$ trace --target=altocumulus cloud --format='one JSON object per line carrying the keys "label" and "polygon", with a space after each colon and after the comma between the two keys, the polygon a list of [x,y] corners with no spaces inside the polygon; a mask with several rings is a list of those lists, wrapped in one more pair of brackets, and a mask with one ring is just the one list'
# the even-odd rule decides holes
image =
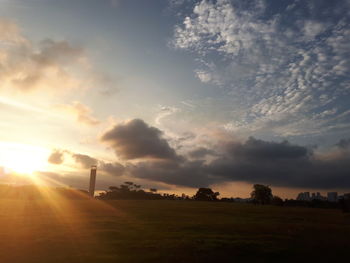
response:
{"label": "altocumulus cloud", "polygon": [[198,63],[195,72],[201,82],[224,87],[227,92],[227,97],[232,100],[232,107],[237,113],[226,127],[237,132],[256,134],[267,132],[280,136],[293,136],[322,134],[336,132],[348,133],[349,110],[348,105],[350,80],[347,73],[350,69],[349,57],[350,53],[349,41],[350,37],[349,1],[327,1],[321,0],[299,1],[289,0],[281,2],[257,0],[250,1],[230,0],[221,0],[215,1],[201,0],[192,2],[191,12],[182,13],[182,20],[174,28],[174,36],[171,43],[174,48],[190,52]]}

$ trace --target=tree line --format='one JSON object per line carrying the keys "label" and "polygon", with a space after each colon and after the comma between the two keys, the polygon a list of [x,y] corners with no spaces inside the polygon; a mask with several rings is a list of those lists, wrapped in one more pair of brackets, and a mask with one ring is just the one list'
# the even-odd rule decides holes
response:
{"label": "tree line", "polygon": [[[196,194],[190,197],[190,196],[183,194],[181,196],[174,194],[169,194],[165,193],[161,194],[156,190],[158,189],[152,188],[147,191],[141,188],[141,186],[136,184],[132,182],[125,182],[118,187],[116,186],[110,186],[108,190],[99,194],[100,195],[95,198],[103,200],[128,199],[153,199],[151,200],[160,199],[185,200],[210,201],[227,201],[227,202],[235,200],[234,198],[219,198],[220,194],[219,192],[215,192],[210,188],[199,188],[196,193]],[[254,184],[252,193],[251,194],[251,198],[247,200],[257,204],[278,204],[284,201],[280,197],[272,195],[271,187],[259,184]]]}
{"label": "tree line", "polygon": [[220,194],[219,192],[215,192],[210,188],[199,188],[193,197],[183,194],[181,196],[174,194],[160,193],[154,188],[149,189],[149,191],[143,190],[140,185],[138,185],[132,182],[126,182],[118,187],[114,186],[109,187],[109,190],[101,193],[95,198],[102,200],[123,200],[127,199],[136,200],[185,200],[202,201],[225,202],[242,202],[251,203],[257,205],[271,205],[291,207],[294,206],[299,206],[317,208],[340,208],[345,212],[350,212],[350,198],[336,203],[322,200],[302,201],[291,199],[283,199],[272,194],[272,190],[269,186],[260,184],[254,184],[250,197],[246,199],[236,198],[219,198]]}
{"label": "tree line", "polygon": [[[240,202],[251,203],[257,205],[273,205],[289,207],[296,206],[319,208],[339,208],[346,212],[350,212],[350,195],[337,202],[331,202],[320,200],[305,201],[290,199],[283,199],[272,194],[272,189],[268,186],[260,184],[253,185],[253,190],[249,198],[244,199],[238,198],[219,198],[220,193],[214,191],[210,188],[198,188],[197,192],[192,196],[184,194],[180,195],[165,193],[159,193],[155,187],[148,190],[142,189],[141,185],[136,184],[128,181],[118,186],[110,186],[108,190],[100,193],[94,198],[101,200],[178,200],[199,201],[222,202]],[[57,197],[69,199],[89,199],[88,191],[83,190],[78,190],[73,188],[57,187],[48,187],[32,185],[17,186],[5,185],[0,185],[0,198],[15,199],[22,199],[31,200]]]}

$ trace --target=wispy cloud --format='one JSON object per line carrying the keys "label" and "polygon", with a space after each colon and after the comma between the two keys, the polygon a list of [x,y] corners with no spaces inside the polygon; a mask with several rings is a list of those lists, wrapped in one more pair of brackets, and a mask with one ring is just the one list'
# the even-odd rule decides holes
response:
{"label": "wispy cloud", "polygon": [[165,106],[159,105],[159,109],[157,115],[155,119],[155,124],[159,126],[161,123],[162,119],[166,118],[166,117],[171,115],[175,113],[180,111],[180,109],[175,107]]}
{"label": "wispy cloud", "polygon": [[98,71],[93,67],[86,51],[82,46],[75,45],[66,40],[56,40],[48,38],[42,40],[37,43],[32,41],[22,34],[19,26],[11,20],[0,18],[0,72],[1,90],[18,90],[24,92],[28,92],[36,90],[48,90],[57,94],[65,91],[74,89],[103,88],[102,92],[115,90],[114,85],[114,79],[105,72]]}
{"label": "wispy cloud", "polygon": [[89,125],[96,125],[100,124],[100,120],[92,116],[92,110],[87,106],[78,101],[75,101],[70,104],[64,104],[56,105],[56,108],[58,108],[68,112],[69,113],[75,115],[78,122]]}
{"label": "wispy cloud", "polygon": [[6,20],[0,20],[1,41],[0,52],[0,64],[2,69],[0,75],[0,79],[2,82],[2,89],[17,89],[23,91],[30,91],[36,89],[46,89],[48,88],[59,91],[66,88],[75,88],[79,87],[80,83],[79,79],[72,72],[72,67],[79,66],[75,69],[83,69],[86,58],[82,48],[73,46],[66,41],[55,41],[51,39],[45,39],[36,45],[22,35],[17,25],[10,21]]}

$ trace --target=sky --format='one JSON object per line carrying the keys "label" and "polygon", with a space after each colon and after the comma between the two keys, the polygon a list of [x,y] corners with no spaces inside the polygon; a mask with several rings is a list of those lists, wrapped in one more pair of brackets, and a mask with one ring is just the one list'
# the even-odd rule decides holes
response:
{"label": "sky", "polygon": [[329,191],[350,192],[350,25],[350,0],[312,0],[308,1],[288,0],[191,0],[0,0],[0,184],[24,184],[31,183],[67,186],[87,189],[90,165],[98,165],[97,190],[105,190],[110,186],[132,181],[147,188],[156,188],[163,192],[194,194],[197,187],[211,187],[222,195],[248,197],[254,183],[270,185],[274,193],[286,198],[294,197],[300,191]]}

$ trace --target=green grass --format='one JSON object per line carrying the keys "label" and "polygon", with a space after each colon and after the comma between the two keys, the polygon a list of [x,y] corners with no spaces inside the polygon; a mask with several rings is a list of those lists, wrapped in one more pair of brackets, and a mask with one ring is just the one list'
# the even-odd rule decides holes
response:
{"label": "green grass", "polygon": [[309,259],[321,262],[331,262],[347,254],[350,247],[350,218],[337,210],[259,206],[245,204],[174,201],[115,201],[105,202],[89,200],[78,200],[70,201],[61,199],[54,202],[45,200],[24,201],[20,200],[0,200],[0,262],[28,262],[55,262],[208,262],[291,262]]}

